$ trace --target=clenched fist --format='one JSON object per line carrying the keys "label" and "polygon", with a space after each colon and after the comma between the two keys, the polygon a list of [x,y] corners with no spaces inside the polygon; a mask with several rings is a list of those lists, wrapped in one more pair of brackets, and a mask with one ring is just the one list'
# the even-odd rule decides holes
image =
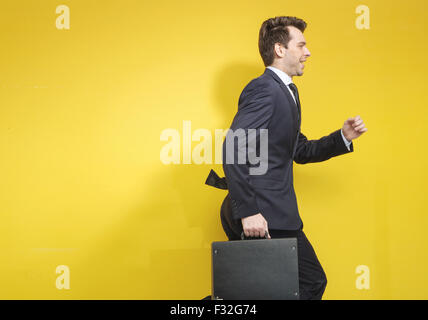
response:
{"label": "clenched fist", "polygon": [[352,118],[348,118],[344,123],[342,130],[343,134],[348,141],[352,141],[360,136],[369,129],[366,128],[364,123],[360,116],[357,116]]}
{"label": "clenched fist", "polygon": [[[265,236],[265,232],[268,232],[268,227],[267,222],[263,216],[259,212],[258,214],[247,217],[241,219],[242,224],[244,233],[246,237],[259,237],[261,238]],[[269,240],[271,238],[269,234],[268,235]]]}

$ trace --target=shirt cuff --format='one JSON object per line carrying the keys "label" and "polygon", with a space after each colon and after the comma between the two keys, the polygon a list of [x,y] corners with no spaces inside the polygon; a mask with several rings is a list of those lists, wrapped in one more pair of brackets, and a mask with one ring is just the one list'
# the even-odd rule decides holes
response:
{"label": "shirt cuff", "polygon": [[344,142],[349,151],[350,151],[350,145],[352,141],[348,141],[344,136],[341,128],[341,134]]}

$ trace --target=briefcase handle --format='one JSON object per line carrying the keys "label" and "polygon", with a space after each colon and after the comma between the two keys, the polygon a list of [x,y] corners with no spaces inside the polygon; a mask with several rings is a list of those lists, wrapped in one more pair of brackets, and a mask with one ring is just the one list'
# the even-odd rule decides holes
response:
{"label": "briefcase handle", "polygon": [[265,233],[264,237],[246,237],[244,232],[242,230],[241,235],[241,240],[255,240],[264,239],[268,239],[268,231],[265,231]]}

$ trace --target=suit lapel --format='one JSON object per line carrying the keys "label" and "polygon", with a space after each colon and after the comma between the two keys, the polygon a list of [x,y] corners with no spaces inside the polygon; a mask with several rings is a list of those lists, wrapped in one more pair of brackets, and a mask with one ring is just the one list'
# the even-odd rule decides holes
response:
{"label": "suit lapel", "polygon": [[276,73],[271,70],[267,68],[265,70],[265,74],[272,76],[275,81],[278,82],[281,88],[285,94],[289,103],[294,121],[292,122],[297,125],[296,126],[300,133],[301,118],[301,114],[298,115],[299,109],[296,104],[288,89],[284,83],[276,74]]}

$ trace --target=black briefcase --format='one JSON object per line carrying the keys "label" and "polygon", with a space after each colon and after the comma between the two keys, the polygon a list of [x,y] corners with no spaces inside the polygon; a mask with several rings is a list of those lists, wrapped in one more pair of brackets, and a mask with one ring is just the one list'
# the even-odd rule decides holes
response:
{"label": "black briefcase", "polygon": [[285,238],[283,239],[269,239],[247,240],[212,242],[212,294],[211,298],[215,300],[221,299],[228,300],[299,300],[298,266],[297,253],[297,238]]}

